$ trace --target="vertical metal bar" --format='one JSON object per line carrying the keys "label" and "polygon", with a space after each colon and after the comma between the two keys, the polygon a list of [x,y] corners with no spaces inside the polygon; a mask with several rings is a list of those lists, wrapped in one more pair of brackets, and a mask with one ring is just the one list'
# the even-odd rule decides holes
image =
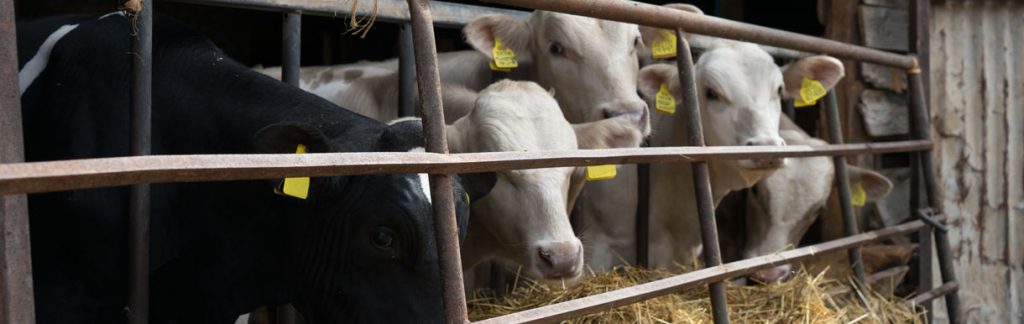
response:
{"label": "vertical metal bar", "polygon": [[[909,13],[909,49],[918,55],[919,64],[922,64],[923,73],[927,72],[929,47],[928,18],[929,0],[910,0],[908,9]],[[923,294],[931,290],[933,285],[932,257],[933,247],[933,229],[930,225],[918,231],[918,295]],[[910,211],[916,211],[920,209],[921,187],[921,175],[920,152],[910,153],[911,159],[911,170]],[[924,323],[933,323],[933,304],[931,299],[919,305],[925,310],[921,315]],[[924,80],[927,81],[926,74]]]}
{"label": "vertical metal bar", "polygon": [[[142,9],[136,15],[137,36],[133,40],[132,78],[130,120],[130,153],[134,156],[147,155],[151,152],[152,67],[152,1],[142,1]],[[138,324],[148,323],[149,305],[150,203],[150,186],[146,184],[131,186],[129,208],[129,275],[130,279],[128,308],[126,315],[129,323]]]}
{"label": "vertical metal bar", "polygon": [[407,117],[416,115],[415,100],[415,79],[416,75],[414,67],[412,36],[411,24],[406,23],[401,25],[400,29],[399,50],[399,117]]}
{"label": "vertical metal bar", "polygon": [[[707,267],[722,265],[722,261],[717,230],[708,166],[706,161],[691,162],[702,239],[704,260]],[[680,82],[683,89],[683,99],[688,115],[688,140],[690,146],[705,146],[701,120],[701,116],[697,94],[694,69],[690,48],[682,32],[677,30],[677,45],[678,51],[677,60]],[[729,323],[728,307],[726,299],[724,282],[720,281],[709,284],[710,295],[713,319],[716,324]]]}
{"label": "vertical metal bar", "polygon": [[[912,135],[916,139],[929,139],[930,135],[927,102],[924,93],[924,87],[920,71],[911,70],[908,74],[910,97],[910,118]],[[937,186],[934,173],[934,166],[930,150],[918,152],[918,159],[921,166],[921,175],[924,181],[924,192],[927,197],[927,204],[934,210],[939,211],[941,206],[938,200]],[[933,231],[935,246],[939,263],[940,276],[944,283],[956,281],[948,234],[941,231]],[[960,307],[958,292],[954,291],[944,297],[950,322],[955,323],[962,323],[963,319]]]}
{"label": "vertical metal bar", "polygon": [[[301,49],[301,12],[295,11],[284,13],[282,25],[282,82],[296,87],[300,87]],[[278,305],[276,311],[275,322],[279,324],[293,324],[297,322],[298,314],[294,307],[290,304]]]}
{"label": "vertical metal bar", "polygon": [[[847,174],[845,157],[841,156],[833,156],[835,175],[835,182],[838,193],[840,205],[844,226],[844,236],[848,237],[860,233],[857,221],[854,214],[851,200],[849,180]],[[839,118],[836,96],[834,91],[830,91],[824,99],[829,135],[830,144],[843,144],[842,130]],[[860,285],[866,284],[863,264],[859,247],[855,247],[848,250],[849,261],[853,268],[856,279]]]}
{"label": "vertical metal bar", "polygon": [[[422,112],[427,152],[449,154],[445,131],[443,104],[441,97],[440,78],[437,61],[437,54],[431,13],[428,0],[407,0],[410,12],[419,95]],[[468,319],[464,288],[454,201],[452,190],[452,177],[448,175],[431,174],[430,178],[434,217],[434,223],[446,317],[445,321],[449,323],[466,323]]]}
{"label": "vertical metal bar", "polygon": [[299,74],[301,51],[301,12],[294,11],[285,13],[282,28],[283,33],[282,46],[282,81],[288,84],[299,87]]}
{"label": "vertical metal bar", "polygon": [[[26,195],[0,195],[0,274],[0,323],[35,323],[30,243],[28,208]],[[0,163],[13,163],[24,162],[24,152],[20,100],[18,82],[18,69],[14,4],[13,0],[0,0],[0,44],[6,44],[0,47],[0,137],[4,138],[0,143]]]}
{"label": "vertical metal bar", "polygon": [[649,236],[650,230],[649,226],[650,212],[649,206],[650,184],[650,164],[636,164],[637,184],[637,205],[635,225],[636,239],[636,263],[638,267],[649,268]]}

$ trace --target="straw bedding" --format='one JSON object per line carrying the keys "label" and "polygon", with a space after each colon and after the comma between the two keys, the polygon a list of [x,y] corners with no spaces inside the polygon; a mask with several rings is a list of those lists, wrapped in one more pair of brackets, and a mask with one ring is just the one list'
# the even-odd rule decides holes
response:
{"label": "straw bedding", "polygon": [[[727,283],[727,295],[730,319],[736,323],[917,323],[919,318],[914,309],[904,306],[902,299],[885,296],[871,291],[856,291],[852,294],[832,296],[829,289],[845,283],[826,279],[825,272],[810,274],[801,270],[782,283],[746,286]],[[580,284],[573,288],[553,287],[539,284],[524,278],[515,279],[514,287],[505,298],[496,298],[485,293],[477,293],[469,302],[470,318],[475,321],[609,291],[671,276],[670,272],[635,268],[622,268],[612,272],[587,274]],[[711,323],[710,303],[706,286],[700,286],[678,293],[571,320],[565,323]]]}

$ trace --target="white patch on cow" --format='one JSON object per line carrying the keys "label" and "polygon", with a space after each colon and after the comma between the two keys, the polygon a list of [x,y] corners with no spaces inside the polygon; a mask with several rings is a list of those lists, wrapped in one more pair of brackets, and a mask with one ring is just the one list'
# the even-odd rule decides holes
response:
{"label": "white patch on cow", "polygon": [[[400,123],[410,121],[418,121],[421,119],[418,117],[404,117],[396,119],[387,122],[387,125],[391,126]],[[424,149],[420,148],[418,148],[422,151]]]}
{"label": "white patch on cow", "polygon": [[[427,200],[428,202],[432,203],[430,186],[429,181],[428,175],[425,173],[419,173],[418,175],[421,192]],[[415,147],[407,152],[414,153],[422,153],[426,150],[422,147]]]}
{"label": "white patch on cow", "polygon": [[47,66],[50,54],[56,43],[68,33],[78,27],[78,23],[73,25],[63,25],[47,37],[36,53],[25,65],[19,73],[19,96],[23,95],[27,89],[32,83],[42,72]]}
{"label": "white patch on cow", "polygon": [[101,20],[107,18],[111,16],[118,15],[123,17],[124,16],[124,12],[122,11],[116,11],[104,15],[98,18],[97,20]]}
{"label": "white patch on cow", "polygon": [[250,314],[248,313],[246,313],[239,316],[234,323],[237,324],[246,324],[249,322]]}

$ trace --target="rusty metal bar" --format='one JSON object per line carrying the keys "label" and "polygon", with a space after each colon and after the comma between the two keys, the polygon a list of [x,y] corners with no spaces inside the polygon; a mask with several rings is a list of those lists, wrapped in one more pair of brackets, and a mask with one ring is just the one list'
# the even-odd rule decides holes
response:
{"label": "rusty metal bar", "polygon": [[[924,86],[919,68],[908,70],[910,102],[909,108],[910,126],[912,137],[918,139],[930,139],[930,129],[927,102],[924,93]],[[941,205],[938,199],[938,191],[934,171],[934,165],[930,149],[917,154],[924,183],[924,192],[927,198],[927,205],[938,213],[941,213]],[[957,281],[952,259],[948,234],[941,231],[933,231],[935,246],[939,263],[940,276],[944,283]],[[944,297],[948,314],[951,323],[962,323],[963,319],[958,295],[955,291]]]}
{"label": "rusty metal bar", "polygon": [[911,68],[915,57],[887,52],[860,46],[775,29],[677,10],[667,10],[663,7],[630,1],[604,0],[563,0],[559,1],[539,0],[485,0],[483,1],[522,7],[566,13],[642,25],[672,29],[680,28],[688,32],[786,48],[813,53],[827,54],[841,58],[861,61],[902,68]]}
{"label": "rusty metal bar", "polygon": [[[445,130],[444,115],[435,41],[433,20],[428,0],[408,0],[410,20],[412,28],[414,53],[420,101],[427,152],[449,154]],[[466,323],[468,319],[460,254],[459,240],[452,186],[452,176],[448,174],[431,173],[430,180],[434,217],[434,224],[441,276],[441,285],[443,293],[446,323]]]}
{"label": "rusty metal bar", "polygon": [[399,82],[399,117],[408,117],[416,115],[416,109],[415,104],[416,100],[415,91],[415,80],[416,76],[414,66],[414,62],[412,36],[412,30],[410,24],[406,23],[400,26],[398,66]]}
{"label": "rusty metal bar", "polygon": [[[152,1],[142,1],[142,9],[133,15],[137,33],[132,39],[132,79],[130,102],[130,154],[134,156],[151,155],[152,79],[152,14],[153,10]],[[129,201],[128,237],[129,241],[129,280],[128,303],[125,314],[130,324],[148,324],[149,314],[149,287],[150,225],[150,184],[138,184],[131,187]]]}
{"label": "rusty metal bar", "polygon": [[637,266],[645,268],[649,267],[649,259],[650,207],[650,164],[636,164],[637,184],[637,205],[635,225],[636,261]]}
{"label": "rusty metal bar", "polygon": [[933,145],[928,141],[902,141],[898,142],[811,146],[760,147],[756,146],[671,147],[530,152],[496,152],[451,154],[379,152],[373,153],[267,154],[174,155],[85,159],[58,161],[0,164],[0,194],[33,193],[151,183],[159,183],[271,179],[301,176],[328,176],[397,173],[426,173],[448,174],[585,165],[684,162],[731,159],[870,154],[906,152],[929,148]]}
{"label": "rusty metal bar", "polygon": [[905,301],[904,304],[909,307],[922,306],[937,298],[949,295],[949,294],[957,292],[959,288],[958,282],[954,281],[955,282],[948,282],[936,288],[917,295],[912,299]]}
{"label": "rusty metal bar", "polygon": [[[918,56],[918,62],[921,66],[924,79],[927,85],[927,77],[929,57],[929,26],[928,13],[930,5],[928,0],[910,0],[908,4],[909,19],[908,34],[909,49]],[[933,286],[933,272],[932,268],[933,252],[933,225],[920,230],[918,234],[918,281],[917,292],[919,296],[924,295],[931,291]],[[921,167],[919,153],[911,153],[910,211],[918,211],[921,207]],[[933,323],[933,304],[930,299],[918,301],[918,304],[925,309],[921,315],[923,323]],[[927,96],[927,88],[924,92]]]}
{"label": "rusty metal bar", "polygon": [[929,208],[925,208],[919,210],[915,213],[916,217],[921,220],[928,224],[935,229],[943,233],[947,233],[949,231],[948,227],[940,222],[934,218],[934,212]]}
{"label": "rusty metal bar", "polygon": [[[28,205],[26,196],[22,194],[16,195],[0,195],[0,310],[0,323],[35,323],[35,310],[31,258]],[[0,0],[0,44],[6,44],[0,47],[0,135],[3,139],[0,143],[0,163],[19,163],[24,161],[24,153],[21,112],[18,79],[18,59],[16,41],[16,30],[14,0]]]}
{"label": "rusty metal bar", "polygon": [[733,262],[720,266],[702,269],[655,281],[613,291],[537,308],[477,322],[478,323],[551,323],[569,319],[682,291],[703,284],[746,275],[762,269],[809,259],[830,252],[859,246],[890,237],[913,232],[927,225],[919,220],[814,245]]}
{"label": "rusty metal bar", "polygon": [[[833,157],[835,176],[835,183],[838,195],[844,226],[844,236],[850,236],[859,233],[859,228],[858,223],[854,214],[851,199],[850,185],[847,173],[845,157],[839,156]],[[836,98],[834,91],[830,91],[824,98],[824,103],[829,131],[829,140],[831,144],[839,144],[843,143],[842,132]],[[859,247],[848,250],[849,261],[853,268],[855,277],[858,283],[862,285],[866,284],[864,268]]]}
{"label": "rusty metal bar", "polygon": [[[287,84],[296,87],[300,87],[301,47],[301,13],[297,11],[284,12],[282,23],[282,81]],[[276,307],[276,316],[273,323],[280,324],[294,324],[297,322],[298,314],[296,309],[291,304],[287,303]]]}
{"label": "rusty metal bar", "polygon": [[[691,163],[693,175],[693,182],[702,239],[704,263],[706,267],[714,267],[722,264],[713,200],[711,192],[711,183],[707,161],[699,161]],[[677,64],[680,82],[683,90],[683,103],[686,107],[687,114],[688,144],[692,146],[703,147],[705,143],[702,126],[700,109],[697,94],[694,68],[690,49],[682,30],[677,30]],[[725,294],[725,284],[722,280],[709,283],[709,289],[713,318],[716,324],[729,323],[728,306]]]}

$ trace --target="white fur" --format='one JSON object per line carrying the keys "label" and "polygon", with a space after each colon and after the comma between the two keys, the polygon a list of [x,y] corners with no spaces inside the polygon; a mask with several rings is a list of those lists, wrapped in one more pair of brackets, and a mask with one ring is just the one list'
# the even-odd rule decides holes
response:
{"label": "white fur", "polygon": [[48,36],[44,41],[33,57],[27,62],[19,73],[19,96],[24,94],[27,89],[34,81],[46,68],[52,50],[55,45],[59,41],[70,32],[78,27],[78,23],[71,25],[64,25],[60,27]]}

